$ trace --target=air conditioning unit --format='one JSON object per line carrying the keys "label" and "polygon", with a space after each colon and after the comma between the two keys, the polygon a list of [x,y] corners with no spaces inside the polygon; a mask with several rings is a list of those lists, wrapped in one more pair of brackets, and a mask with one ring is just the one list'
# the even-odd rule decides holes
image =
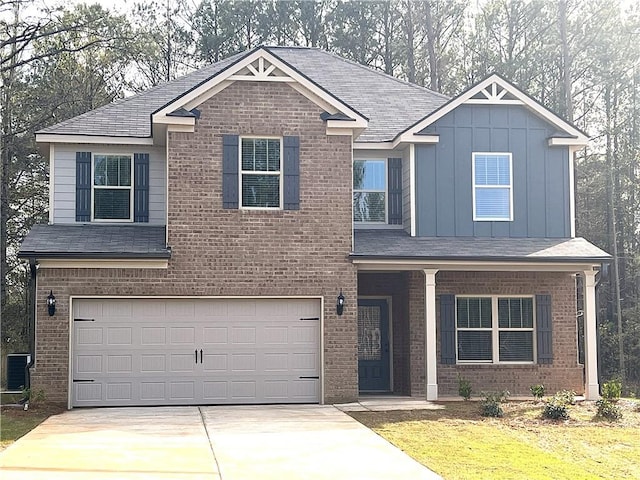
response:
{"label": "air conditioning unit", "polygon": [[7,391],[14,391],[18,392],[23,390],[28,385],[27,378],[28,373],[27,370],[27,366],[31,360],[31,354],[22,353],[18,354],[7,354]]}

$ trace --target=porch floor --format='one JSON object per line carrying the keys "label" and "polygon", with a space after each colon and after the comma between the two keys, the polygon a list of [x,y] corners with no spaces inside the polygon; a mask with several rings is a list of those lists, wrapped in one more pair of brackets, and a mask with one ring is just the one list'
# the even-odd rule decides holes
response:
{"label": "porch floor", "polygon": [[357,402],[341,404],[335,404],[334,406],[344,412],[357,411],[383,411],[406,410],[415,410],[442,409],[444,406],[415,397],[406,396],[384,395],[364,395],[359,397]]}

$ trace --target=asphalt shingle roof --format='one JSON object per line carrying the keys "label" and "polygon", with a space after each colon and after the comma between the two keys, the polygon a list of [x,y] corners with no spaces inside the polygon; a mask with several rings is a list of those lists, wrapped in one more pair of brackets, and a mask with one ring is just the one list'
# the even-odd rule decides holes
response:
{"label": "asphalt shingle roof", "polygon": [[52,225],[44,224],[33,225],[31,230],[22,243],[18,256],[25,258],[33,257],[42,258],[117,258],[121,259],[130,258],[169,258],[171,254],[170,250],[166,247],[164,226],[133,225],[102,225],[92,224],[74,225],[56,224]]}
{"label": "asphalt shingle roof", "polygon": [[354,230],[355,248],[351,258],[370,258],[445,260],[525,261],[560,262],[609,262],[610,255],[582,238],[498,238],[458,237],[412,237],[402,230]]}
{"label": "asphalt shingle roof", "polygon": [[[340,100],[369,119],[369,126],[357,140],[364,142],[391,141],[396,135],[448,101],[448,97],[419,86],[405,82],[383,73],[319,49],[303,47],[265,47],[272,53]],[[243,52],[174,80],[157,86],[134,96],[128,97],[39,131],[42,134],[92,135],[120,137],[150,137],[150,115],[157,110],[189,90],[206,81],[249,53]]]}

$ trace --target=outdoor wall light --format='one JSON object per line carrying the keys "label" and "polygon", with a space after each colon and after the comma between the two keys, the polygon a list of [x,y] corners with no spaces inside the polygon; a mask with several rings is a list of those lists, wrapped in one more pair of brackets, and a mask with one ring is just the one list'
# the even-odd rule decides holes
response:
{"label": "outdoor wall light", "polygon": [[52,317],[55,313],[56,305],[56,299],[51,290],[50,293],[47,298],[48,315]]}
{"label": "outdoor wall light", "polygon": [[340,292],[337,298],[336,309],[337,315],[340,316],[343,314],[344,307],[345,303],[345,298],[342,292],[342,289],[340,289]]}

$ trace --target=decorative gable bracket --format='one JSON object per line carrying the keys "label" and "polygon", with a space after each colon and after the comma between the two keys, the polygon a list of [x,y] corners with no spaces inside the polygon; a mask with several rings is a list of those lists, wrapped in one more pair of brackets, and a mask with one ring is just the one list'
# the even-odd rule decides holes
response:
{"label": "decorative gable bracket", "polygon": [[518,99],[505,88],[496,82],[493,82],[485,87],[481,88],[476,94],[472,96],[463,103],[468,104],[491,104],[514,105],[523,105],[524,103]]}
{"label": "decorative gable bracket", "polygon": [[235,81],[259,81],[282,82],[295,82],[295,80],[267,60],[263,57],[260,57],[247,65],[236,73],[228,77],[228,80]]}

